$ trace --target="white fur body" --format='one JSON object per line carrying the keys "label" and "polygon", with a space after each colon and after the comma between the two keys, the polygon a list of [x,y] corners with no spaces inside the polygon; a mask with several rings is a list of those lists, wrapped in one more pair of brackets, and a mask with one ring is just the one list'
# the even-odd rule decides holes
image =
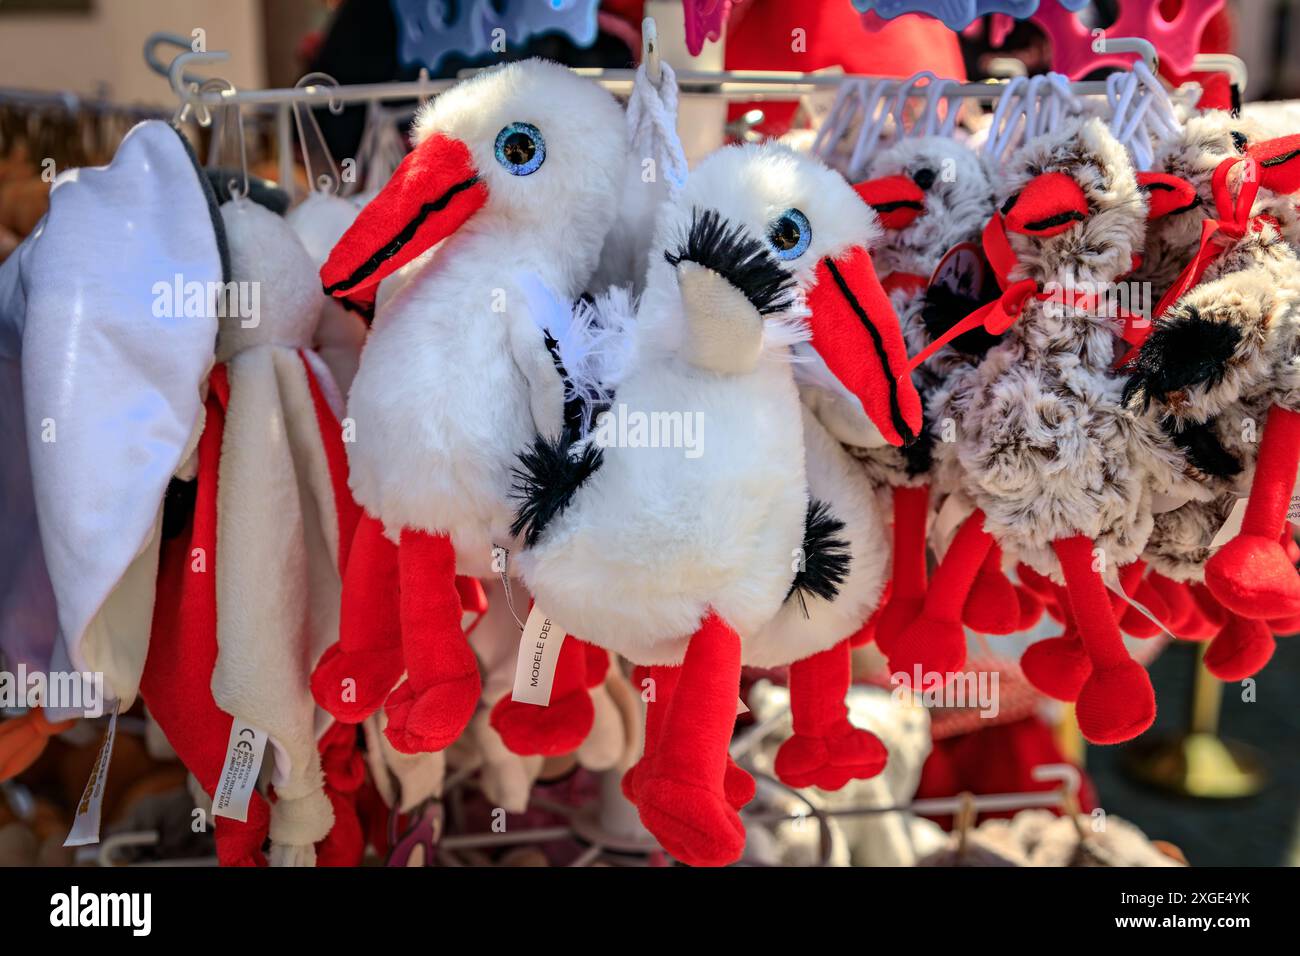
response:
{"label": "white fur body", "polygon": [[778,611],[794,577],[794,563],[802,538],[807,505],[799,404],[789,361],[768,352],[751,373],[729,377],[694,368],[674,357],[656,357],[629,375],[616,396],[629,410],[698,413],[703,417],[702,455],[689,459],[682,448],[606,447],[603,465],[582,487],[567,510],[552,521],[537,546],[521,553],[518,566],[541,606],[568,631],[641,664],[673,664],[681,661],[687,642],[711,608],[748,640]]}
{"label": "white fur body", "polygon": [[805,595],[802,604],[797,596],[791,594],[771,621],[743,644],[743,663],[757,667],[779,667],[823,651],[856,633],[877,607],[889,567],[889,546],[873,489],[859,461],[851,456],[805,405],[802,416],[808,490],[813,499],[827,504],[831,516],[845,524],[835,537],[849,544],[850,568],[834,600],[828,601],[816,595]]}
{"label": "white fur body", "polygon": [[[562,412],[562,389],[517,277],[530,272],[558,298],[576,299],[593,272],[620,195],[626,148],[623,113],[609,93],[556,64],[530,59],[486,71],[438,96],[417,117],[413,139],[419,144],[437,133],[463,142],[488,193],[487,203],[446,240],[416,259],[383,285],[396,290],[382,299],[349,395],[348,413],[356,432],[348,447],[352,489],[357,500],[395,539],[403,527],[450,534],[461,574],[492,577],[492,546],[512,546],[511,468],[537,433],[553,430]],[[513,176],[497,162],[494,144],[499,131],[516,121],[536,125],[545,141],[545,160],[531,175]],[[537,373],[555,378],[538,386]]]}

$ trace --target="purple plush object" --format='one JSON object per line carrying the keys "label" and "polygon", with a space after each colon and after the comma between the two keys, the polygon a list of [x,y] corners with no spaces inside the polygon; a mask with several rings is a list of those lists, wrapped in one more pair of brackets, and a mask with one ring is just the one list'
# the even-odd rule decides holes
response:
{"label": "purple plush object", "polygon": [[454,20],[451,13],[452,4],[435,0],[390,0],[399,28],[398,56],[405,66],[423,65],[435,73],[447,56],[458,55],[471,61],[487,55],[505,53],[504,43],[517,47],[534,36],[554,32],[564,33],[579,46],[586,47],[596,41],[598,0],[503,0],[495,4],[490,0],[463,0],[455,6]]}
{"label": "purple plush object", "polygon": [[[941,21],[949,28],[955,31],[963,30],[979,17],[992,14],[1005,14],[1018,19],[1025,19],[1033,15],[1040,7],[1040,0],[850,0],[859,12],[873,12],[883,19],[889,20],[908,13],[917,13],[931,16]],[[1069,11],[1078,11],[1087,5],[1088,0],[1056,0]]]}

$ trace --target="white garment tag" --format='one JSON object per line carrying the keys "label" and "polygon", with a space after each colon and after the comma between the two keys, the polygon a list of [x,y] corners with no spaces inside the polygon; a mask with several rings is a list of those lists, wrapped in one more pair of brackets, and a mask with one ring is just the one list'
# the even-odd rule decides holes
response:
{"label": "white garment tag", "polygon": [[[1229,514],[1220,528],[1216,533],[1210,544],[1210,548],[1215,549],[1219,548],[1226,544],[1240,533],[1243,523],[1249,499],[1242,497],[1235,502]],[[1296,499],[1293,495],[1291,507],[1293,510],[1296,506]]]}
{"label": "white garment tag", "polygon": [[566,635],[534,602],[520,639],[512,697],[513,701],[543,706],[549,705],[555,672],[561,648]]}
{"label": "white garment tag", "polygon": [[930,536],[936,555],[940,558],[945,554],[960,527],[974,511],[973,505],[962,495],[950,493],[944,501],[934,521]]}
{"label": "white garment tag", "polygon": [[76,814],[68,835],[63,845],[67,847],[91,845],[99,843],[102,803],[117,729],[118,707],[115,703],[104,739],[78,805]]}
{"label": "white garment tag", "polygon": [[246,823],[249,801],[256,788],[268,736],[265,732],[235,718],[228,741],[227,752],[216,791],[213,796],[213,815]]}
{"label": "white garment tag", "polygon": [[741,698],[738,697],[736,715],[737,717],[749,713],[750,710]]}

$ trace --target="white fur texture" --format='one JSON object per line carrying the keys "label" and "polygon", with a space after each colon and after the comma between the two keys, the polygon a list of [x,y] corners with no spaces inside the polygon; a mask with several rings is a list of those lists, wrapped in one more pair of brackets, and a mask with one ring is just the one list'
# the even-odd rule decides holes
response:
{"label": "white fur texture", "polygon": [[806,595],[802,604],[796,595],[787,599],[774,619],[744,644],[744,664],[767,668],[785,665],[825,650],[857,632],[876,607],[888,572],[889,548],[873,491],[860,465],[820,423],[806,406],[802,415],[808,488],[813,499],[826,503],[832,516],[844,523],[844,529],[834,536],[848,543],[851,560],[849,572],[833,602],[814,595]]}
{"label": "white fur texture", "polygon": [[[461,573],[489,576],[493,544],[511,544],[511,467],[536,432],[528,386],[516,355],[530,368],[551,362],[514,277],[520,270],[534,273],[560,298],[576,299],[592,271],[619,197],[625,145],[622,113],[611,95],[559,65],[531,59],[482,73],[439,96],[417,118],[416,142],[436,132],[464,141],[490,194],[486,204],[450,238],[406,267],[399,289],[380,306],[349,396],[349,416],[355,421],[356,440],[348,446],[352,487],[358,501],[393,533],[404,527],[451,533]],[[495,161],[496,133],[513,121],[530,122],[542,131],[547,151],[545,162],[530,176],[514,177]]]}
{"label": "white fur texture", "polygon": [[807,505],[800,405],[786,346],[763,348],[751,370],[725,375],[698,368],[684,351],[694,317],[686,311],[675,268],[662,257],[684,240],[694,210],[713,209],[760,240],[785,209],[800,208],[812,225],[811,245],[790,269],[803,290],[811,286],[818,260],[876,240],[880,229],[844,180],[819,163],[778,146],[747,146],[723,149],[700,164],[677,200],[662,209],[638,317],[637,356],[617,395],[631,410],[694,413],[703,417],[702,455],[690,459],[681,448],[612,447],[604,449],[604,463],[548,528],[537,546],[523,553],[518,565],[541,606],[570,631],[645,665],[680,662],[687,641],[712,608],[747,641],[780,609],[793,578],[793,558],[801,544]]}

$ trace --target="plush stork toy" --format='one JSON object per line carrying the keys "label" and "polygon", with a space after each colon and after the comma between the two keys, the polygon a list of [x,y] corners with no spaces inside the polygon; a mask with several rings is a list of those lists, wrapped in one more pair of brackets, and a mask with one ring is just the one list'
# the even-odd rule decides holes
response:
{"label": "plush stork toy", "polygon": [[[1129,390],[1136,404],[1149,410],[1189,449],[1189,460],[1219,497],[1203,514],[1185,506],[1164,520],[1150,548],[1163,558],[1166,572],[1183,580],[1203,578],[1216,602],[1221,632],[1207,652],[1207,666],[1227,680],[1247,676],[1265,664],[1274,646],[1265,620],[1294,617],[1299,583],[1284,544],[1287,512],[1300,451],[1300,436],[1288,398],[1294,373],[1293,344],[1300,265],[1285,235],[1297,219],[1290,193],[1300,188],[1300,137],[1247,142],[1238,131],[1234,148],[1199,157],[1187,147],[1173,155],[1187,167],[1187,179],[1209,195],[1193,222],[1201,233],[1188,249],[1190,261],[1163,298],[1157,325],[1135,356]],[[1211,555],[1209,545],[1230,509],[1231,496],[1248,489],[1250,494],[1241,533]],[[1170,543],[1192,543],[1181,565],[1169,561]]]}
{"label": "plush stork toy", "polygon": [[[497,548],[512,549],[511,467],[537,433],[557,434],[563,415],[563,388],[540,330],[529,315],[517,276],[528,272],[563,300],[577,297],[594,268],[620,193],[625,145],[624,118],[611,95],[559,65],[532,59],[485,72],[439,96],[416,120],[414,150],[342,238],[320,273],[327,291],[338,297],[372,297],[377,283],[401,270],[399,287],[378,311],[351,390],[347,415],[356,437],[348,446],[352,490],[364,511],[345,577],[340,639],[319,662],[312,685],[319,704],[340,720],[356,722],[385,705],[388,739],[402,752],[442,750],[466,728],[480,697],[479,667],[461,629],[461,607],[455,576],[496,577]],[[585,687],[577,680],[572,700],[558,699],[521,721],[581,741],[593,717]]]}
{"label": "plush stork toy", "polygon": [[[806,485],[800,403],[790,362],[790,344],[811,335],[811,345],[888,441],[900,444],[914,436],[920,425],[920,402],[902,373],[905,356],[901,334],[863,246],[876,237],[875,221],[844,180],[817,162],[771,144],[723,149],[700,164],[677,199],[663,207],[635,327],[636,347],[627,372],[617,378],[616,400],[631,412],[699,414],[704,426],[701,454],[690,458],[682,448],[598,446],[599,430],[567,447],[541,438],[521,463],[519,527],[528,544],[519,565],[540,606],[559,623],[649,669],[652,683],[643,760],[624,786],[634,794],[643,822],[675,857],[690,864],[723,865],[740,857],[746,836],[736,808],[752,795],[753,784],[727,757],[745,648],[802,582],[795,570],[807,527],[838,532],[819,504],[810,504]],[[814,288],[807,326],[792,311],[791,291]],[[804,568],[827,568],[814,549],[803,554]]]}
{"label": "plush stork toy", "polygon": [[[960,243],[975,242],[994,209],[989,171],[977,153],[950,137],[932,135],[904,139],[884,150],[871,162],[870,179],[855,188],[876,211],[887,233],[875,255],[882,282],[897,313],[910,353],[917,354],[961,315],[962,299],[980,297],[983,288],[966,289],[964,296],[941,281],[931,286],[931,279],[946,254]],[[917,442],[903,449],[883,448],[863,451],[859,455],[876,484],[892,489],[894,570],[889,599],[875,622],[875,636],[883,651],[921,611],[926,591],[926,529],[932,498],[931,447],[937,427],[930,421]],[[977,577],[962,612],[967,624],[984,633],[1009,633],[1021,626],[1020,597],[1001,570],[1001,552],[994,546]],[[916,370],[912,379],[923,400],[938,387],[951,367],[976,362],[997,339],[978,328],[938,352]]]}
{"label": "plush stork toy", "polygon": [[1150,530],[1148,456],[1139,427],[1121,405],[1122,379],[1114,374],[1116,320],[1098,307],[1094,284],[1113,282],[1130,271],[1144,232],[1147,207],[1126,154],[1099,120],[1074,121],[1029,141],[1008,161],[1000,191],[1001,208],[985,229],[983,246],[1004,290],[997,300],[961,321],[911,361],[915,364],[947,339],[976,327],[1009,334],[972,370],[949,375],[937,395],[935,416],[954,418],[957,441],[935,446],[957,466],[962,489],[978,507],[958,532],[941,565],[921,616],[899,637],[889,661],[894,672],[953,672],[964,660],[966,646],[958,611],[994,539],[1031,567],[1065,582],[1070,612],[1092,668],[1077,699],[1079,723],[1086,738],[1103,744],[1127,740],[1145,730],[1155,718],[1154,696],[1148,675],[1126,652],[1100,571],[1136,560]]}

